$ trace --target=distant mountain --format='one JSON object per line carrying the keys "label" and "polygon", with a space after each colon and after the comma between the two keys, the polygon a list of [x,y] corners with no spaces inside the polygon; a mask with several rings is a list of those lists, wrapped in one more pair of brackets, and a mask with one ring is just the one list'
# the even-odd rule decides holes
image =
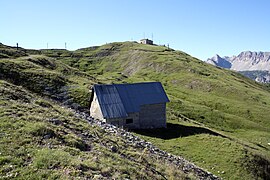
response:
{"label": "distant mountain", "polygon": [[229,56],[221,57],[219,55],[215,55],[214,57],[207,59],[206,63],[207,62],[210,64],[224,68],[233,70],[238,71],[242,74],[252,79],[258,81],[256,82],[270,83],[270,52],[259,52],[243,51],[245,52],[241,52],[238,56],[227,57]]}
{"label": "distant mountain", "polygon": [[224,57],[225,58],[222,58],[218,55],[217,54],[213,57],[208,59],[207,62],[210,64],[221,67],[228,69],[230,69],[232,65],[230,61],[229,63],[229,60]]}
{"label": "distant mountain", "polygon": [[238,72],[245,76],[258,82],[265,83],[270,83],[270,72],[268,71],[240,71]]}

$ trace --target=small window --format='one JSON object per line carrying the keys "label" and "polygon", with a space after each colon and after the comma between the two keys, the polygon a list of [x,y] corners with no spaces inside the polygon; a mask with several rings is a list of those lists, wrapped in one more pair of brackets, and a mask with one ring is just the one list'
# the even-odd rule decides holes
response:
{"label": "small window", "polygon": [[133,123],[133,119],[132,118],[128,118],[127,120],[126,118],[126,124],[130,124]]}

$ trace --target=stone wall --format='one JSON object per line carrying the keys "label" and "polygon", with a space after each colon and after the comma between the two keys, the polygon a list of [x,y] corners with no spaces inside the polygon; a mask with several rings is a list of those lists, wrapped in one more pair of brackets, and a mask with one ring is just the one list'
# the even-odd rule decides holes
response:
{"label": "stone wall", "polygon": [[[152,128],[161,128],[166,127],[166,103],[158,104],[156,104],[144,105],[140,107],[140,112],[130,113],[129,112],[128,117],[122,118],[104,119],[98,100],[96,94],[94,93],[93,99],[91,103],[90,110],[90,116],[91,116],[96,119],[102,120],[104,122],[115,125],[115,126],[120,127],[131,129],[136,129],[143,128],[141,129]],[[133,123],[127,123],[127,119],[132,119]]]}
{"label": "stone wall", "polygon": [[[123,118],[107,119],[106,122],[110,124],[114,125],[118,127],[121,127],[131,129],[135,129],[140,128],[139,113],[135,112],[137,113],[129,113],[128,116],[129,117]],[[128,124],[126,123],[127,119],[132,119],[133,121],[133,123]]]}
{"label": "stone wall", "polygon": [[[142,128],[140,129],[155,128],[166,128],[166,104],[164,103],[162,104],[158,104],[144,105],[140,107],[140,112],[132,113],[130,113],[128,117],[124,118],[108,119],[106,121],[107,123],[112,124],[118,127],[121,127],[131,129],[137,129]],[[134,123],[127,124],[126,121],[128,119],[132,119]]]}
{"label": "stone wall", "polygon": [[158,104],[144,105],[140,107],[140,111],[139,115],[140,121],[140,128],[159,128],[166,127],[166,103],[161,103],[163,104]]}

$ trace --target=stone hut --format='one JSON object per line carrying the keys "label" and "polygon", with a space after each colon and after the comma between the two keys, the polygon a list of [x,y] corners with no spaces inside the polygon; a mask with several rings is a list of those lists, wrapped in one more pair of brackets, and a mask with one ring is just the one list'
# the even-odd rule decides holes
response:
{"label": "stone hut", "polygon": [[141,39],[139,42],[139,43],[144,44],[146,44],[153,45],[153,41],[148,39]]}
{"label": "stone hut", "polygon": [[100,85],[98,84],[93,86],[91,98],[90,103],[90,115],[95,118],[108,123],[112,124],[116,126],[121,127],[132,129],[162,128],[166,128],[166,104],[169,100],[160,82],[145,82],[147,83],[123,84]]}

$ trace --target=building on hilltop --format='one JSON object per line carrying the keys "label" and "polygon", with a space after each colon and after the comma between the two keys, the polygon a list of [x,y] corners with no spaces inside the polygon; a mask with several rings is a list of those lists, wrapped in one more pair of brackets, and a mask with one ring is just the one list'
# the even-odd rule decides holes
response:
{"label": "building on hilltop", "polygon": [[141,39],[139,42],[139,43],[144,44],[146,44],[153,45],[153,41],[148,39]]}
{"label": "building on hilltop", "polygon": [[114,125],[120,127],[132,129],[162,128],[166,127],[166,104],[169,100],[160,82],[148,82],[146,83],[124,84],[98,85],[94,85],[92,89],[92,93],[90,103],[90,115],[95,118]]}

